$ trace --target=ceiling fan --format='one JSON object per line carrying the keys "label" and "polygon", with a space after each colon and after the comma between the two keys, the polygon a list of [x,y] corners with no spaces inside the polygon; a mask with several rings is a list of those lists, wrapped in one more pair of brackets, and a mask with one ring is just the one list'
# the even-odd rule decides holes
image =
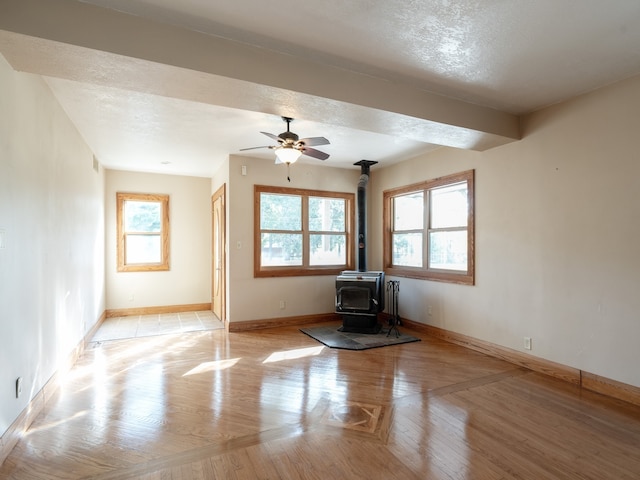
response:
{"label": "ceiling fan", "polygon": [[287,131],[282,133],[277,136],[267,132],[260,132],[278,143],[273,145],[245,148],[239,151],[243,151],[262,148],[267,148],[275,150],[276,158],[276,163],[285,163],[289,165],[296,162],[301,155],[304,155],[321,160],[325,160],[329,158],[329,154],[310,147],[314,146],[330,144],[329,140],[323,137],[314,137],[299,139],[298,135],[290,131],[290,124],[293,120],[293,118],[283,116],[282,119],[287,123]]}

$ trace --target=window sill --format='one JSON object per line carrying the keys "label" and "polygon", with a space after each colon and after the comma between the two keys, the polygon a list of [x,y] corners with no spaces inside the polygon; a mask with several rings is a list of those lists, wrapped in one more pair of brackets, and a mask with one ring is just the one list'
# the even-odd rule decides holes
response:
{"label": "window sill", "polygon": [[466,285],[475,285],[475,280],[474,275],[466,272],[454,273],[456,272],[438,271],[431,271],[417,268],[401,267],[388,267],[384,269],[386,275],[391,276],[433,281]]}

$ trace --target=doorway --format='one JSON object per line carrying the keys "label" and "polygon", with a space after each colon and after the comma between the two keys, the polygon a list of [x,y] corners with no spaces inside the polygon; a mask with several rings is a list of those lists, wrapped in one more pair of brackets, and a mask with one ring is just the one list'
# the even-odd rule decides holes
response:
{"label": "doorway", "polygon": [[225,195],[226,185],[222,185],[212,196],[212,290],[211,297],[212,311],[224,324],[226,329],[228,328],[225,303],[226,295],[226,248]]}

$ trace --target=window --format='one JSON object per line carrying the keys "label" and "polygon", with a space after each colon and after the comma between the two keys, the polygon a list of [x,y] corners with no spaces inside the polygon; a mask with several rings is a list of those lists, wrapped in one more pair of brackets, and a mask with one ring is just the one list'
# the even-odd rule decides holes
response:
{"label": "window", "polygon": [[384,192],[384,217],[385,233],[383,241],[385,271],[392,275],[443,281],[474,285],[474,170],[468,171]]}
{"label": "window", "polygon": [[254,226],[255,237],[254,244],[254,273],[255,277],[280,276],[327,275],[336,274],[346,269],[353,269],[353,250],[354,194],[255,185],[254,190],[255,199]]}
{"label": "window", "polygon": [[154,271],[169,270],[169,195],[121,193],[117,193],[117,240],[118,271],[122,272],[139,271]]}

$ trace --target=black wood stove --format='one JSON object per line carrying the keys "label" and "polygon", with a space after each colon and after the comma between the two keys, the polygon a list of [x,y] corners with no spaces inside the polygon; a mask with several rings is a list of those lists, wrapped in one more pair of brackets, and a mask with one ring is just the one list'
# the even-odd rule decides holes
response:
{"label": "black wood stove", "polygon": [[368,183],[370,166],[376,164],[376,161],[362,160],[355,164],[361,166],[361,173],[357,193],[358,243],[358,271],[343,271],[336,279],[336,312],[342,316],[343,320],[341,331],[363,333],[378,333],[381,327],[378,321],[378,314],[384,310],[385,290],[384,271],[367,271],[366,260],[367,225],[366,220],[366,187]]}

